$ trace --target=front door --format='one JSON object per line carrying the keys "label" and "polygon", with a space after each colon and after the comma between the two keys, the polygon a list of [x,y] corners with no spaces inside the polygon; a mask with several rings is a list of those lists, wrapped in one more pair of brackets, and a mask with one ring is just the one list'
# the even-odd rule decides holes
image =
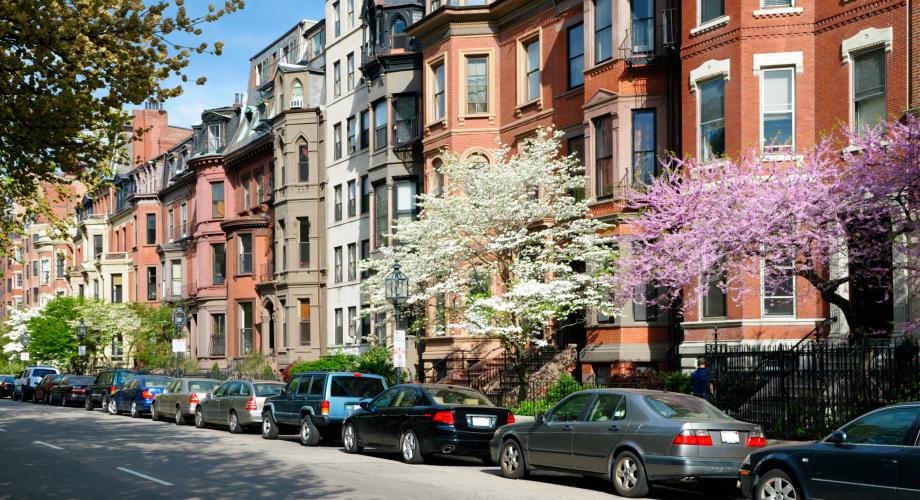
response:
{"label": "front door", "polygon": [[294,376],[288,383],[282,392],[284,392],[273,400],[274,412],[276,422],[286,423],[290,419],[291,405],[292,398],[297,391],[301,384],[302,377]]}
{"label": "front door", "polygon": [[243,382],[235,381],[229,386],[225,395],[219,399],[219,411],[214,420],[219,424],[227,424],[229,413],[235,401],[240,398],[241,390]]}
{"label": "front door", "polygon": [[224,397],[233,382],[225,382],[218,387],[213,393],[212,397],[202,402],[201,404],[203,416],[205,421],[214,421],[219,412],[220,399]]}
{"label": "front door", "polygon": [[370,411],[362,415],[357,421],[359,435],[363,443],[370,446],[380,446],[384,439],[384,432],[382,429],[385,417],[393,407],[396,398],[403,388],[391,388],[377,396],[369,405]]}
{"label": "front door", "polygon": [[528,457],[531,464],[543,466],[565,468],[574,468],[572,457],[572,439],[574,427],[594,396],[594,393],[577,393],[560,402],[545,418],[544,422],[535,426],[530,435],[528,450]]}
{"label": "front door", "polygon": [[579,471],[587,471],[601,473],[608,472],[609,458],[622,438],[627,429],[628,420],[627,405],[627,398],[621,394],[613,394],[600,392],[591,404],[585,418],[575,424],[572,449],[574,465]]}

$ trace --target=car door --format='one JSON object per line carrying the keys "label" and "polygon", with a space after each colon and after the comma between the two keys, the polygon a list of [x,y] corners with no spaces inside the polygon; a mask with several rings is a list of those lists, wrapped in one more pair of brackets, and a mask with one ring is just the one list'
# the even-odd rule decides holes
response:
{"label": "car door", "polygon": [[417,388],[413,386],[405,386],[400,388],[399,392],[391,406],[380,411],[380,419],[377,427],[380,434],[379,440],[382,447],[398,447],[401,432],[403,428],[403,424],[407,421],[413,409],[419,402],[421,398]]}
{"label": "car door", "polygon": [[825,442],[818,444],[813,463],[815,471],[811,481],[814,497],[844,500],[865,500],[869,498],[881,500],[896,499],[899,461],[907,445],[907,440],[920,413],[920,407],[896,407],[873,412],[863,416],[841,428],[847,437],[841,445]]}
{"label": "car door", "polygon": [[223,382],[214,392],[211,398],[201,402],[202,410],[203,419],[208,422],[216,420],[219,410],[220,401],[224,396],[233,382]]}
{"label": "car door", "polygon": [[288,421],[292,424],[300,424],[300,413],[302,408],[306,405],[310,391],[310,387],[314,377],[310,375],[302,375],[296,391],[290,395],[290,400],[288,404]]}
{"label": "car door", "polygon": [[215,417],[215,421],[218,423],[226,423],[230,410],[233,406],[235,401],[240,398],[242,382],[240,381],[234,381],[223,396],[219,398],[219,410]]}
{"label": "car door", "polygon": [[401,391],[401,388],[392,388],[379,395],[368,404],[369,411],[362,414],[357,421],[357,429],[360,437],[364,444],[372,446],[380,446],[384,433],[380,428],[383,421],[383,412],[389,410],[393,405],[396,398]]}
{"label": "car door", "polygon": [[572,445],[572,458],[574,466],[577,470],[601,473],[607,472],[609,463],[608,459],[613,451],[622,439],[627,429],[629,414],[627,410],[627,399],[624,394],[599,392],[591,403],[583,419],[579,419],[574,425]]}
{"label": "car door", "polygon": [[898,470],[898,500],[916,500],[920,499],[920,460],[920,420],[914,425],[914,434],[910,441],[911,445],[905,447],[899,459]]}
{"label": "car door", "polygon": [[302,380],[302,376],[294,376],[288,383],[281,394],[272,399],[274,410],[274,414],[276,422],[285,423],[289,423],[290,419],[291,403],[293,396],[299,388]]}
{"label": "car door", "polygon": [[528,442],[528,454],[529,462],[535,465],[564,468],[574,468],[572,457],[573,431],[576,423],[585,411],[595,394],[589,392],[574,394],[565,399],[552,409],[541,424],[537,424],[532,428]]}

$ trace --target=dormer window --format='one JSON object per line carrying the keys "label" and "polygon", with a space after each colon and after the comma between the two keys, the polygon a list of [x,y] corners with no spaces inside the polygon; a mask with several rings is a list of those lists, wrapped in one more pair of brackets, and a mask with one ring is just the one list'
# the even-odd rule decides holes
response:
{"label": "dormer window", "polygon": [[391,47],[395,48],[406,49],[406,36],[405,32],[406,28],[406,21],[398,15],[393,22],[391,33],[392,38]]}
{"label": "dormer window", "polygon": [[296,80],[293,86],[290,106],[293,110],[293,108],[301,108],[303,105],[303,87],[299,80]]}
{"label": "dormer window", "polygon": [[222,145],[222,124],[218,123],[213,124],[209,124],[207,129],[208,153],[214,153],[218,151]]}

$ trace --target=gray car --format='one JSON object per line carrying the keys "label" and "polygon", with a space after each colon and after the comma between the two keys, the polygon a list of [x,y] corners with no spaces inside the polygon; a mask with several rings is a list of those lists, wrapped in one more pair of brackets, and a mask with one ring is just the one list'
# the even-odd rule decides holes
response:
{"label": "gray car", "polygon": [[506,425],[497,430],[490,444],[492,460],[500,464],[504,477],[522,479],[529,470],[544,469],[604,477],[612,481],[618,494],[627,497],[644,497],[649,490],[649,482],[690,479],[722,479],[735,481],[742,461],[754,449],[765,446],[765,439],[760,427],[733,419],[703,399],[683,394],[648,390],[616,389],[596,389],[577,392],[567,397],[544,415],[538,415],[534,421]]}
{"label": "gray car", "polygon": [[243,432],[245,428],[259,426],[262,420],[261,416],[264,402],[267,397],[280,394],[284,386],[281,382],[266,380],[254,380],[233,379],[224,382],[207,398],[201,401],[194,413],[194,420],[196,427],[203,428],[210,424],[225,426],[229,428],[230,432],[237,433]]}
{"label": "gray car", "polygon": [[182,425],[192,418],[199,403],[208,397],[208,393],[212,391],[221,383],[219,380],[202,378],[179,378],[167,385],[164,392],[156,397],[151,408],[151,415],[153,420],[173,419],[177,425]]}

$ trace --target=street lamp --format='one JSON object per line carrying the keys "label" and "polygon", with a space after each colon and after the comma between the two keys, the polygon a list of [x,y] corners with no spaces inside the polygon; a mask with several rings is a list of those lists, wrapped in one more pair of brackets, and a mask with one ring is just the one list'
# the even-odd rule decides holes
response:
{"label": "street lamp", "polygon": [[[175,339],[179,338],[181,330],[184,325],[186,320],[185,315],[185,310],[183,304],[179,303],[175,307],[173,315],[173,323],[176,329]],[[178,377],[180,368],[180,352],[176,349],[176,371],[175,376]]]}
{"label": "street lamp", "polygon": [[83,319],[81,318],[79,324],[76,329],[76,334],[79,341],[79,353],[80,363],[79,374],[83,375],[85,363],[84,362],[84,358],[86,351],[86,346],[84,345],[84,341],[87,335],[87,328],[85,324]]}
{"label": "street lamp", "polygon": [[[20,341],[23,347],[22,353],[21,352],[21,359],[26,360],[28,359],[28,347],[30,343],[30,336],[27,332],[22,334]],[[22,356],[22,354],[25,354],[25,357]]]}
{"label": "street lamp", "polygon": [[[409,296],[409,281],[406,275],[401,272],[401,267],[397,261],[393,265],[393,270],[385,279],[385,295],[386,299],[392,302],[394,307],[394,318],[395,322],[394,333],[394,350],[401,349],[404,356],[405,351],[405,346],[404,337],[402,337],[402,346],[397,346],[395,331],[399,328],[401,317],[401,305],[407,301]],[[396,370],[396,383],[400,385],[401,373],[401,366],[395,366]]]}

